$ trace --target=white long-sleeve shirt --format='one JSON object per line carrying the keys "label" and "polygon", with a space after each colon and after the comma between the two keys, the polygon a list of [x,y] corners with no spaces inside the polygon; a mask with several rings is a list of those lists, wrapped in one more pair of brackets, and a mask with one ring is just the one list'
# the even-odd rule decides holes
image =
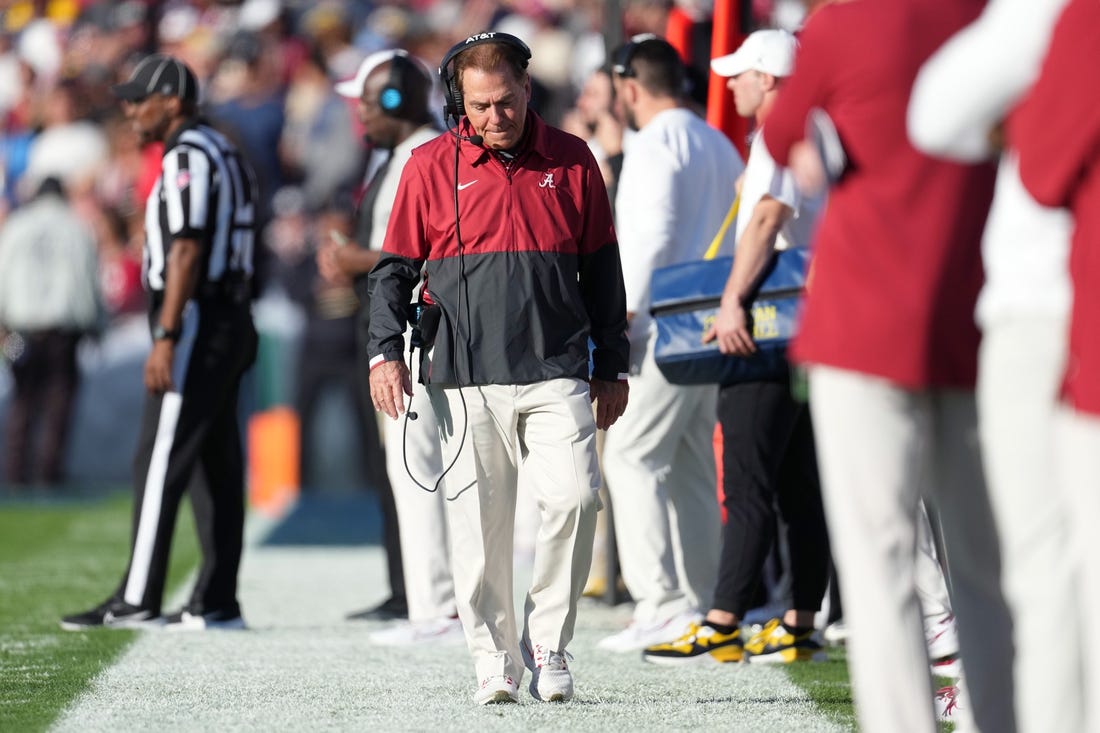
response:
{"label": "white long-sleeve shirt", "polygon": [[99,292],[96,242],[89,228],[73,214],[68,205],[58,196],[48,195],[39,197],[14,211],[0,229],[0,326],[17,331],[39,331],[51,329],[90,331],[98,327],[102,308]]}
{"label": "white long-sleeve shirt", "polygon": [[[1037,77],[1054,24],[1066,0],[991,0],[981,16],[942,46],[924,65],[913,88],[908,113],[908,133],[915,147],[929,154],[970,163],[994,155],[988,135],[1004,118]],[[979,325],[988,326],[994,319],[1024,315],[1060,315],[1067,312],[1071,297],[1067,260],[1072,221],[1067,211],[1040,206],[1025,190],[1020,182],[1015,154],[1008,150],[1001,160],[995,196],[984,233],[982,250],[986,281],[978,301],[976,315]]]}
{"label": "white long-sleeve shirt", "polygon": [[[660,112],[630,139],[626,148],[616,196],[616,228],[623,271],[628,312],[634,313],[630,328],[630,339],[635,345],[648,339],[651,320],[649,315],[651,274],[655,268],[702,259],[723,221],[735,196],[735,184],[745,167],[740,155],[724,134],[687,109],[677,108]],[[732,254],[735,241],[731,226],[721,247],[721,255]]]}

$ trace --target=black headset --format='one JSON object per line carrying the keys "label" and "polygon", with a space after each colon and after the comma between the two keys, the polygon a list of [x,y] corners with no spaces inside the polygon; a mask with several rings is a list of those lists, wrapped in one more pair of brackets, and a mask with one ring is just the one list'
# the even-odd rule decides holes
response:
{"label": "black headset", "polygon": [[407,119],[410,112],[410,107],[416,108],[411,102],[408,91],[410,74],[419,74],[427,78],[428,74],[402,50],[396,48],[390,60],[389,76],[385,85],[379,92],[378,103],[382,111],[388,116],[401,119]]}
{"label": "black headset", "polygon": [[636,73],[631,64],[640,46],[644,43],[652,41],[659,41],[666,43],[660,37],[652,33],[641,33],[632,37],[614,52],[611,69],[614,74],[625,78],[634,77]]}
{"label": "black headset", "polygon": [[444,89],[444,118],[451,118],[457,123],[465,113],[462,95],[458,82],[458,77],[455,62],[459,55],[475,46],[493,43],[503,44],[515,50],[520,54],[522,68],[526,69],[531,56],[531,50],[522,40],[513,35],[500,32],[485,32],[474,35],[455,45],[445,54],[439,66],[438,73]]}

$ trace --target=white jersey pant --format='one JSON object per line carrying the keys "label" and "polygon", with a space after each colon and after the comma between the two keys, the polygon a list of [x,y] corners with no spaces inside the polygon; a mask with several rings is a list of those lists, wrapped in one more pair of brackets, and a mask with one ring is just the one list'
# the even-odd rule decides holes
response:
{"label": "white jersey pant", "polygon": [[[1062,562],[1072,566],[1077,595],[1073,606],[1056,615],[1055,631],[1060,634],[1063,618],[1078,615],[1080,636],[1076,637],[1082,662],[1081,694],[1084,701],[1083,724],[1077,729],[1093,732],[1100,731],[1100,649],[1100,628],[1096,623],[1100,609],[1100,574],[1096,567],[1096,543],[1097,521],[1100,516],[1100,417],[1077,412],[1062,406],[1055,414],[1056,460],[1058,482],[1071,505],[1068,559]],[[1072,687],[1058,692],[1059,699],[1074,694],[1078,691]]]}
{"label": "white jersey pant", "polygon": [[937,546],[937,532],[933,530],[932,524],[933,520],[922,501],[918,513],[917,538],[917,551],[915,571],[916,588],[926,626],[953,612],[947,585]]}
{"label": "white jersey pant", "polygon": [[717,477],[713,447],[718,391],[717,385],[681,386],[668,383],[653,360],[651,338],[638,374],[629,377],[630,397],[626,411],[607,432],[602,457],[604,473],[612,506],[619,561],[624,581],[635,602],[634,621],[647,625],[708,605],[716,583],[721,544],[721,523],[717,497]]}
{"label": "white jersey pant", "polygon": [[961,390],[906,390],[879,378],[817,365],[810,369],[810,400],[816,431],[824,501],[849,629],[849,664],[861,730],[936,732],[931,680],[916,584],[917,504],[922,495],[939,514],[952,581],[953,598],[975,720],[983,731],[1014,731],[1011,705],[1011,624],[1001,592],[999,551],[978,450],[974,394]]}
{"label": "white jersey pant", "polygon": [[[1014,681],[1017,722],[1019,731],[1083,731],[1081,619],[1072,611],[1078,608],[1079,556],[1070,556],[1071,519],[1084,509],[1052,477],[1055,449],[1054,416],[1064,368],[1067,325],[1064,315],[1002,319],[986,324],[979,356],[978,408],[984,464],[1001,541],[1004,569],[1004,591],[1013,616],[1015,645]],[[1043,689],[1058,690],[1059,703],[1053,707],[1034,693]],[[1057,633],[1036,633],[1055,625]],[[1091,515],[1088,520],[1094,528],[1097,515]]]}
{"label": "white jersey pant", "polygon": [[446,388],[432,385],[427,390],[442,430],[444,467],[455,461],[445,480],[445,497],[450,534],[457,608],[479,680],[496,675],[511,676],[518,684],[524,671],[520,650],[513,591],[513,538],[519,466],[522,460],[526,482],[537,504],[541,521],[535,541],[532,583],[526,597],[523,636],[526,641],[562,652],[573,638],[578,601],[589,570],[596,519],[599,478],[595,445],[595,426],[587,382],[566,378],[525,385],[495,385]]}
{"label": "white jersey pant", "polygon": [[[417,622],[453,616],[456,612],[445,512],[445,481],[439,481],[443,468],[438,424],[419,379],[419,358],[409,367],[415,391],[407,409],[418,414],[418,420],[407,420],[402,415],[396,421],[382,417],[387,474],[393,491],[398,520],[406,595],[410,622]],[[406,349],[409,336],[406,331]]]}

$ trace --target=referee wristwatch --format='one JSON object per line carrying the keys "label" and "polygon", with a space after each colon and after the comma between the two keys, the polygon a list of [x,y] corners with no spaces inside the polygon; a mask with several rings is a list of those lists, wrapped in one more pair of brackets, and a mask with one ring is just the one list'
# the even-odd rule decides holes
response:
{"label": "referee wristwatch", "polygon": [[181,335],[181,330],[178,328],[169,330],[165,328],[162,325],[158,324],[152,329],[152,337],[154,341],[164,340],[168,340],[174,343],[178,341]]}

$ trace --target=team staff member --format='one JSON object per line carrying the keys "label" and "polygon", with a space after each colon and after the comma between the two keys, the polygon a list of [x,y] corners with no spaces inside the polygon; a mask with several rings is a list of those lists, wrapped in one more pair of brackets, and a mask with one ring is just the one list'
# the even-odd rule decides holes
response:
{"label": "team staff member", "polygon": [[1095,566],[1095,527],[1100,508],[1097,486],[1100,479],[1100,342],[1097,337],[1100,308],[1100,265],[1096,253],[1100,243],[1100,212],[1096,204],[1100,197],[1100,118],[1094,105],[1086,104],[1100,88],[1100,69],[1095,65],[1100,8],[1094,0],[1069,0],[1056,24],[1038,80],[1009,119],[1009,142],[1019,153],[1020,178],[1029,193],[1042,205],[1070,208],[1074,223],[1068,260],[1073,294],[1070,317],[1067,361],[1055,425],[1056,456],[1055,473],[1063,493],[1071,504],[1067,564],[1071,565],[1078,590],[1071,606],[1061,611],[1081,618],[1081,679],[1079,691],[1072,688],[1064,694],[1079,695],[1084,702],[1082,730],[1100,731],[1100,633],[1094,621],[1100,609],[1100,581]]}
{"label": "team staff member", "polygon": [[[89,611],[63,618],[62,627],[72,631],[95,626],[124,627],[159,622],[171,541],[180,500],[189,487],[203,559],[195,588],[185,609],[162,620],[179,629],[244,628],[237,596],[237,576],[242,547],[244,512],[244,470],[236,411],[240,378],[255,358],[257,338],[250,313],[255,187],[252,174],[234,145],[196,116],[198,95],[197,80],[190,69],[173,57],[153,55],[140,62],[129,81],[113,88],[143,142],[164,142],[161,172],[146,202],[143,280],[150,294],[150,322],[154,344],[144,368],[146,400],[135,465],[135,510],[130,562],[119,588],[106,602]],[[196,468],[204,480],[191,482]]]}
{"label": "team staff member", "polygon": [[[673,385],[666,380],[653,359],[656,336],[649,314],[651,277],[655,267],[702,259],[735,198],[735,183],[745,166],[729,139],[684,105],[685,71],[680,55],[667,40],[642,33],[615,51],[612,68],[616,103],[626,125],[637,133],[627,141],[615,204],[621,251],[625,253],[624,276],[632,350],[629,381],[634,398],[623,420],[608,432],[601,457],[614,513],[614,528],[623,579],[636,604],[629,626],[598,641],[599,648],[622,652],[635,651],[676,638],[691,619],[695,620],[716,578],[721,527],[715,500],[715,461],[712,447],[717,393],[716,385]],[[725,253],[732,249],[732,238],[727,235]]]}
{"label": "team staff member", "polygon": [[980,13],[984,0],[898,0],[885,2],[827,2],[810,17],[801,34],[798,62],[775,103],[761,137],[777,164],[792,167],[791,148],[803,140],[811,108],[822,108],[834,121],[851,165],[831,191],[816,237],[812,277],[791,357],[810,366],[810,398],[825,508],[849,629],[849,660],[860,728],[870,731],[936,731],[931,682],[915,579],[918,503],[922,494],[940,514],[974,719],[982,731],[1014,731],[1010,679],[1011,627],[1000,588],[999,552],[978,451],[974,389],[979,336],[971,316],[982,280],[979,243],[993,189],[993,166],[948,164],[918,153],[907,141],[905,123],[909,92],[920,66],[941,43]]}
{"label": "team staff member", "polygon": [[[813,434],[808,407],[792,399],[788,375],[721,387],[717,409],[723,436],[723,494],[728,518],[723,532],[721,556],[713,603],[701,624],[692,623],[679,640],[645,649],[644,659],[658,663],[689,662],[708,654],[717,661],[741,661],[743,646],[755,661],[791,662],[825,657],[814,635],[814,618],[827,587],[829,548],[820,493]],[[704,341],[716,340],[722,353],[750,356],[756,350],[747,308],[754,286],[776,250],[809,246],[820,200],[799,196],[790,170],[778,166],[761,143],[760,130],[794,66],[797,42],[791,34],[781,30],[761,30],[750,35],[735,53],[714,59],[710,68],[727,79],[740,115],[755,118],[757,126],[743,177],[735,258],[714,324],[704,336]],[[776,504],[789,528],[786,536],[790,561],[792,604],[781,619],[774,619],[745,646],[738,627],[751,605],[767,556],[776,538]]]}
{"label": "team staff member", "polygon": [[[358,113],[369,144],[386,154],[386,161],[372,176],[360,205],[357,247],[330,244],[319,253],[322,273],[333,268],[353,278],[361,300],[359,324],[361,371],[365,400],[370,404],[367,346],[369,311],[366,275],[379,259],[387,225],[402,170],[413,149],[439,135],[429,107],[432,78],[429,71],[401,50],[386,50],[365,58],[355,79],[335,85],[339,94],[359,100]],[[403,567],[403,598],[407,598],[407,622],[370,634],[374,642],[386,644],[429,642],[462,637],[454,602],[443,494],[424,491],[417,483],[434,482],[443,470],[438,427],[431,411],[424,409],[418,420],[400,424],[386,421],[383,427],[387,471],[396,510],[394,533],[400,536],[399,572]],[[354,616],[377,617],[386,609],[385,605]],[[391,587],[402,578],[394,578],[394,561],[390,558]]]}
{"label": "team staff member", "polygon": [[[622,276],[608,198],[599,168],[583,140],[548,126],[528,108],[532,87],[526,68],[531,53],[520,39],[501,33],[482,33],[452,48],[441,64],[451,114],[458,128],[415,150],[404,168],[380,261],[370,275],[372,394],[377,407],[396,420],[412,387],[403,356],[406,307],[426,261],[425,302],[440,310],[434,345],[421,371],[443,438],[446,493],[457,607],[478,674],[477,703],[516,701],[525,653],[533,675],[530,692],[540,700],[569,700],[574,686],[564,653],[573,635],[578,601],[590,564],[599,480],[594,432],[615,422],[626,406],[628,349]],[[512,544],[518,468],[522,460],[541,512],[533,581],[527,596],[521,653],[512,592]],[[588,339],[595,343],[590,374]]]}

